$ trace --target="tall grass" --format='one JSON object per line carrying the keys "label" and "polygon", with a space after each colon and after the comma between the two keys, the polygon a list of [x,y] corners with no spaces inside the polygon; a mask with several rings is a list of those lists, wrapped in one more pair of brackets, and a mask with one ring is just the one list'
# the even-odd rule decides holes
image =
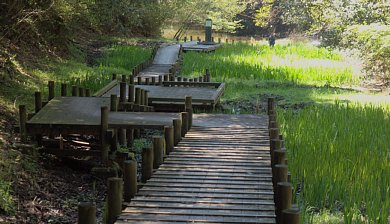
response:
{"label": "tall grass", "polygon": [[208,54],[200,54],[192,52],[186,53],[184,57],[184,66],[182,70],[182,74],[191,76],[195,76],[197,72],[203,72],[205,68],[209,68],[212,76],[216,77],[215,81],[225,81],[232,78],[241,79],[289,81],[298,84],[307,84],[319,86],[330,85],[337,86],[354,83],[358,81],[354,76],[351,68],[343,63],[341,55],[328,50],[324,48],[320,48],[306,44],[300,43],[281,45],[277,45],[273,48],[270,48],[266,45],[251,45],[240,43],[236,44],[226,44],[214,53]]}
{"label": "tall grass", "polygon": [[389,215],[390,201],[390,104],[380,106],[352,104],[342,104],[337,101],[334,105],[326,106],[308,107],[298,112],[290,110],[279,110],[278,115],[288,151],[289,167],[292,174],[298,202],[305,208],[308,216],[312,212],[319,212],[326,209],[334,213],[341,212],[345,223],[386,223]]}
{"label": "tall grass", "polygon": [[[59,82],[66,83],[70,85],[74,85],[90,89],[92,93],[97,91],[110,82],[113,73],[120,75],[123,74],[127,75],[131,74],[133,67],[143,62],[149,58],[151,54],[151,48],[144,48],[136,46],[126,46],[114,45],[108,49],[106,54],[104,57],[97,59],[97,65],[90,67],[84,64],[74,60],[57,62],[50,64],[48,70],[36,70],[32,72],[39,76],[43,80],[52,80]],[[47,88],[46,83],[42,83],[39,88],[43,92],[47,92]],[[57,88],[55,92],[59,93],[59,88]]]}

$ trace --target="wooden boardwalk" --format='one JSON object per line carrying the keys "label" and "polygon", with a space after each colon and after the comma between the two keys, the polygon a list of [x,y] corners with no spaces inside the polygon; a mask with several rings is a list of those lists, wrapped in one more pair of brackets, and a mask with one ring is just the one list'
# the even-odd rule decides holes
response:
{"label": "wooden boardwalk", "polygon": [[[27,129],[30,134],[42,134],[53,133],[60,134],[71,133],[98,134],[100,130],[101,120],[101,107],[105,106],[110,108],[110,98],[100,97],[55,97],[34,116],[29,120],[28,120],[26,125]],[[179,113],[164,113],[150,112],[146,113],[142,112],[109,112],[108,119],[108,124],[109,128],[143,128],[164,129],[164,126],[172,126],[173,119],[181,118]]]}
{"label": "wooden boardwalk", "polygon": [[210,45],[198,44],[198,42],[196,41],[189,41],[191,42],[186,42],[182,43],[183,51],[185,52],[190,51],[207,52],[215,51],[215,50],[223,45],[215,43],[217,44]]}
{"label": "wooden boardwalk", "polygon": [[151,178],[139,191],[135,197],[127,206],[117,220],[116,224],[133,223],[275,223],[275,213],[269,151],[269,141],[267,128],[267,120],[266,116],[242,115],[222,115],[203,114],[194,116],[193,128],[186,135]]}

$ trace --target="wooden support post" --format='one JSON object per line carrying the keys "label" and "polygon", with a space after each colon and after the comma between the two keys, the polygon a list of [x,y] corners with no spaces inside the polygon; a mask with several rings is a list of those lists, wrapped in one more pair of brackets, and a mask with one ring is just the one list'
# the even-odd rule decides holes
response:
{"label": "wooden support post", "polygon": [[127,145],[131,147],[133,146],[134,138],[134,129],[127,129],[126,134],[127,132]]}
{"label": "wooden support post", "polygon": [[180,82],[182,81],[182,77],[177,77],[177,81]]}
{"label": "wooden support post", "polygon": [[91,92],[90,89],[85,89],[85,95],[86,97],[90,97],[91,96]]}
{"label": "wooden support post", "polygon": [[150,85],[150,79],[151,78],[147,77],[145,79],[145,85]]}
{"label": "wooden support post", "polygon": [[152,83],[150,84],[155,85],[156,85],[156,77],[154,75],[152,78]]}
{"label": "wooden support post", "polygon": [[61,96],[63,96],[63,97],[67,96],[67,84],[66,83],[62,83],[61,86]]}
{"label": "wooden support post", "polygon": [[274,151],[276,150],[280,150],[281,148],[281,141],[278,139],[271,139],[270,142],[270,147],[271,163],[272,168],[275,164],[275,160],[274,155],[275,155]]}
{"label": "wooden support post", "polygon": [[285,154],[286,156],[286,150],[282,149],[278,150],[274,150],[274,159],[275,164],[285,164],[285,158],[286,160]]}
{"label": "wooden support post", "polygon": [[126,102],[126,90],[127,86],[126,82],[121,82],[120,85],[120,98],[119,102],[123,103]]}
{"label": "wooden support post", "polygon": [[210,78],[210,73],[209,69],[206,69],[206,81],[204,82],[210,82],[211,76]]}
{"label": "wooden support post", "polygon": [[274,139],[278,139],[279,133],[279,129],[277,128],[270,128],[269,131],[270,140]]}
{"label": "wooden support post", "polygon": [[141,89],[139,88],[135,88],[135,104],[140,105],[141,103]]}
{"label": "wooden support post", "polygon": [[[278,128],[277,122],[276,121],[272,121],[270,118],[269,123],[269,127],[270,129],[274,128]],[[270,117],[274,116],[272,115],[268,116]]]}
{"label": "wooden support post", "polygon": [[227,37],[225,41],[227,44],[229,42]]}
{"label": "wooden support post", "polygon": [[35,92],[35,113],[37,113],[41,110],[42,106],[42,96],[41,92]]}
{"label": "wooden support post", "polygon": [[144,105],[147,106],[150,104],[148,102],[149,98],[148,100],[149,96],[148,98],[148,92],[150,91],[145,90],[144,93]]}
{"label": "wooden support post", "polygon": [[83,202],[78,204],[78,224],[96,224],[96,205],[93,203]]}
{"label": "wooden support post", "polygon": [[181,128],[181,136],[184,137],[188,130],[188,124],[189,119],[188,119],[189,117],[187,112],[181,112],[182,127]]}
{"label": "wooden support post", "polygon": [[173,151],[174,147],[174,131],[173,126],[165,126],[164,128],[165,146],[165,150],[167,155],[168,155]]}
{"label": "wooden support post", "polygon": [[153,156],[154,154],[153,163],[153,167],[154,169],[158,169],[161,164],[163,163],[164,151],[164,138],[161,136],[154,136],[152,137],[153,147]]}
{"label": "wooden support post", "polygon": [[124,163],[123,180],[124,178],[124,201],[126,202],[130,202],[137,192],[137,162],[133,160],[126,160]]}
{"label": "wooden support post", "polygon": [[145,105],[145,90],[144,89],[140,89],[140,97],[141,97],[140,101],[140,105]]}
{"label": "wooden support post", "polygon": [[48,101],[49,101],[54,98],[54,87],[55,89],[54,85],[54,81],[48,81],[48,87],[49,91],[48,96]]}
{"label": "wooden support post", "polygon": [[115,222],[117,216],[121,214],[122,208],[123,186],[123,182],[121,178],[113,177],[109,178],[108,179],[107,200],[107,220],[109,224]]}
{"label": "wooden support post", "polygon": [[122,147],[123,146],[127,147],[127,135],[126,130],[125,128],[122,128],[118,129],[118,135],[119,143]]}
{"label": "wooden support post", "polygon": [[26,143],[27,141],[27,134],[26,127],[27,117],[27,113],[26,106],[24,105],[19,105],[19,119],[20,131],[21,141],[22,143]]}
{"label": "wooden support post", "polygon": [[276,188],[276,201],[275,199],[276,205],[276,219],[278,224],[282,223],[282,212],[283,210],[291,208],[292,202],[292,184],[288,182],[278,182]]}
{"label": "wooden support post", "polygon": [[164,82],[169,81],[168,77],[169,79],[169,75],[165,75],[163,76]]}
{"label": "wooden support post", "polygon": [[185,112],[189,113],[188,114],[188,129],[189,131],[192,127],[193,119],[193,113],[192,100],[192,96],[186,96],[185,99]]}
{"label": "wooden support post", "polygon": [[143,77],[139,76],[137,78],[137,83],[138,85],[142,85],[142,78]]}
{"label": "wooden support post", "polygon": [[77,97],[78,95],[78,87],[76,86],[72,86],[72,96]]}
{"label": "wooden support post", "polygon": [[298,208],[293,205],[291,208],[286,209],[282,210],[282,224],[299,224],[300,222],[300,212],[299,208]]}
{"label": "wooden support post", "polygon": [[288,166],[284,164],[275,164],[272,171],[273,175],[273,179],[274,189],[276,189],[276,186],[278,182],[287,182],[288,178]]}
{"label": "wooden support post", "polygon": [[112,81],[115,80],[117,80],[117,74],[113,73],[112,76]]}
{"label": "wooden support post", "polygon": [[133,70],[133,75],[132,73],[129,77],[129,83],[130,85],[134,85],[134,68]]}
{"label": "wooden support post", "polygon": [[175,146],[180,142],[181,138],[181,125],[182,127],[181,120],[179,119],[173,119],[174,136],[174,144]]}
{"label": "wooden support post", "polygon": [[128,93],[128,102],[134,102],[135,91],[135,87],[134,84],[129,84]]}
{"label": "wooden support post", "polygon": [[122,77],[121,80],[121,82],[125,82],[126,84],[127,80],[127,76],[125,75],[120,76]]}
{"label": "wooden support post", "polygon": [[79,97],[85,97],[85,89],[81,87],[78,88],[79,92]]}
{"label": "wooden support post", "polygon": [[118,111],[118,99],[116,94],[112,94],[110,98],[110,111],[114,112]]}
{"label": "wooden support post", "polygon": [[203,77],[201,75],[199,78],[199,82],[203,82]]}
{"label": "wooden support post", "polygon": [[273,97],[269,97],[268,100],[268,108],[267,112],[268,110],[268,115],[270,115],[274,113],[275,111],[275,98]]}
{"label": "wooden support post", "polygon": [[158,80],[159,85],[162,85],[163,80],[163,76],[161,75],[159,75]]}
{"label": "wooden support post", "polygon": [[100,130],[101,128],[100,137],[101,149],[102,157],[102,161],[103,165],[108,165],[109,144],[108,139],[107,133],[108,127],[108,107],[101,107],[101,125]]}
{"label": "wooden support post", "polygon": [[193,36],[190,36],[190,41],[193,41]]}
{"label": "wooden support post", "polygon": [[218,43],[221,43],[221,38],[218,38]]}
{"label": "wooden support post", "polygon": [[142,151],[142,172],[141,181],[144,183],[151,178],[153,171],[153,149],[151,148],[143,148]]}

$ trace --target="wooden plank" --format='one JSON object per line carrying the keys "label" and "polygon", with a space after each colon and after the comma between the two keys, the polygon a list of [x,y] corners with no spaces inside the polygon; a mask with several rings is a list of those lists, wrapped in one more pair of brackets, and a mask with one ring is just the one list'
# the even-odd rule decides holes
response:
{"label": "wooden plank", "polygon": [[218,88],[221,88],[221,86],[224,86],[224,83],[214,82],[193,82],[175,81],[165,81],[161,84],[163,84],[163,86],[182,86],[199,87],[210,87],[217,88],[217,92],[218,92]]}
{"label": "wooden plank", "polygon": [[124,216],[119,216],[119,221],[115,223],[122,224],[127,223],[127,220],[136,220],[137,222],[145,220],[148,221],[154,220],[163,221],[168,221],[171,223],[175,222],[200,223],[248,223],[246,224],[255,223],[275,223],[275,218],[266,218],[262,217],[252,218],[254,217],[249,218],[237,217],[239,218],[231,217],[225,217],[217,216],[211,217],[203,215],[198,216],[192,215],[185,215],[187,216],[172,214],[158,214],[160,215],[152,214],[141,214],[131,213]]}
{"label": "wooden plank", "polygon": [[269,186],[273,186],[271,185],[273,184],[268,181],[259,181],[259,179],[251,179],[253,180],[246,179],[240,178],[242,179],[235,179],[231,178],[221,179],[222,178],[214,179],[209,179],[201,178],[187,179],[176,177],[167,178],[163,177],[156,177],[148,181],[148,183],[169,183],[176,184],[180,183],[191,184],[221,184],[222,186],[226,185],[233,186],[256,186],[256,187],[260,185]]}
{"label": "wooden plank", "polygon": [[[215,206],[224,205],[236,205],[263,206],[274,206],[274,202],[271,200],[267,200],[263,201],[259,200],[251,200],[253,199],[245,200],[240,200],[221,198],[217,199],[213,198],[185,198],[163,197],[156,197],[140,196],[133,199],[131,200],[134,202],[148,202],[171,203],[175,203],[194,204],[198,204],[217,205]],[[131,202],[130,204],[126,204],[131,207]]]}
{"label": "wooden plank", "polygon": [[271,185],[242,185],[238,184],[234,185],[232,184],[212,183],[212,184],[200,182],[196,183],[182,183],[184,182],[178,183],[164,182],[152,181],[154,182],[149,182],[144,185],[144,187],[170,188],[170,187],[183,189],[187,188],[192,189],[196,188],[203,189],[201,188],[218,189],[222,189],[229,190],[233,189],[245,191],[248,190],[273,190],[273,186]]}
{"label": "wooden plank", "polygon": [[[215,170],[211,171],[206,169],[189,169],[188,171],[178,168],[163,168],[163,167],[159,169],[154,173],[162,174],[164,173],[175,174],[179,175],[182,174],[194,176],[203,176],[208,175],[206,176],[227,177],[257,177],[261,175],[263,177],[268,177],[266,178],[272,177],[271,174],[271,170],[262,172],[256,172],[252,171],[250,172],[246,171],[234,170]],[[265,175],[265,174],[269,174],[270,175]]]}

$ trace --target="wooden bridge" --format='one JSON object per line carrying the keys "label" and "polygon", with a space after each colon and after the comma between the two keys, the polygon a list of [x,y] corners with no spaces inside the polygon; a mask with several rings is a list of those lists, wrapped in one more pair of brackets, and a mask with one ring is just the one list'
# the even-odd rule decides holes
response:
{"label": "wooden bridge", "polygon": [[274,204],[271,168],[270,164],[269,141],[267,126],[268,124],[266,116],[244,115],[221,115],[201,114],[194,116],[194,123],[192,128],[175,148],[160,167],[154,173],[152,177],[139,191],[123,211],[116,223],[120,224],[127,223],[275,223],[275,208]]}

